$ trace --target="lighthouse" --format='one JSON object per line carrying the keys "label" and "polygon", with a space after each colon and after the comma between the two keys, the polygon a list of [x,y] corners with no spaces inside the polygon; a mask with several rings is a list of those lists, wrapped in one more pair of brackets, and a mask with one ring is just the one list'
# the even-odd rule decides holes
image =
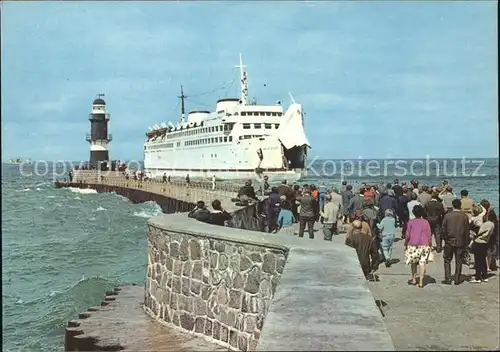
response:
{"label": "lighthouse", "polygon": [[108,123],[110,119],[110,116],[107,112],[106,107],[106,103],[104,99],[104,94],[98,94],[92,105],[92,111],[89,117],[91,126],[90,133],[86,133],[86,139],[90,144],[90,154],[89,167],[104,170],[108,169],[109,154],[108,145],[112,139],[112,135],[108,133]]}

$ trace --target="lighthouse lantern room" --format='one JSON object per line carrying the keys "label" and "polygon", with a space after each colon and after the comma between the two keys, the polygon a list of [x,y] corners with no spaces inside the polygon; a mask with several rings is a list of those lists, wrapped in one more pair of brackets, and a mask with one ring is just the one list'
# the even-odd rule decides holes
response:
{"label": "lighthouse lantern room", "polygon": [[90,144],[90,155],[89,166],[94,169],[106,170],[108,169],[109,155],[108,145],[112,139],[112,135],[108,133],[108,123],[110,119],[110,115],[107,112],[106,107],[106,103],[104,99],[104,94],[98,94],[92,105],[92,111],[89,117],[91,126],[90,133],[87,132],[86,139]]}

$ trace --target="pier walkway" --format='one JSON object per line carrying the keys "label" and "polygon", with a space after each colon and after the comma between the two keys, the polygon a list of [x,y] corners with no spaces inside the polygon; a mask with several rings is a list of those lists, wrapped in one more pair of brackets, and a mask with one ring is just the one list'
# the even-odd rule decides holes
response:
{"label": "pier walkway", "polygon": [[211,182],[192,181],[188,186],[185,180],[173,179],[170,182],[164,183],[160,180],[145,180],[141,181],[131,178],[127,180],[122,172],[105,172],[99,173],[94,170],[75,170],[73,179],[71,183],[67,180],[58,182],[61,186],[70,187],[73,185],[85,184],[92,188],[92,185],[104,185],[114,187],[120,187],[135,190],[139,190],[184,201],[190,203],[195,203],[201,199],[210,207],[211,202],[216,199],[220,200],[224,209],[231,213],[240,208],[234,204],[231,199],[235,198],[241,185],[225,182],[216,182],[215,188]]}
{"label": "pier walkway", "polygon": [[[435,254],[435,262],[428,264],[424,289],[406,284],[410,277],[410,268],[404,264],[404,244],[402,240],[395,243],[393,258],[400,261],[388,268],[381,264],[377,273],[378,280],[369,283],[369,287],[384,317],[383,319],[394,344],[396,350],[498,350],[500,346],[499,311],[499,274],[492,274],[488,283],[474,284],[466,282],[458,286],[440,284],[443,279],[443,263],[442,254]],[[72,183],[101,184],[145,191],[194,203],[198,200],[203,200],[208,204],[215,199],[219,199],[230,213],[237,208],[231,200],[235,196],[240,186],[220,183],[212,190],[211,182],[192,182],[188,188],[185,181],[175,180],[169,183],[127,180],[119,173],[113,174],[105,174],[103,179],[98,180],[94,171],[84,171],[76,175]],[[341,277],[344,270],[342,262],[333,261],[328,269]],[[314,242],[323,241],[323,235],[320,224],[316,222]],[[344,234],[333,237],[333,246],[344,246]],[[463,275],[467,278],[474,271],[464,266]],[[306,232],[302,241],[310,241]],[[273,326],[272,321],[268,319],[269,326]],[[294,231],[299,232],[297,223]],[[183,347],[190,348],[191,344]]]}
{"label": "pier walkway", "polygon": [[[434,252],[435,262],[428,264],[424,289],[406,284],[411,276],[409,266],[405,265],[404,241],[400,240],[394,245],[393,258],[400,261],[387,269],[382,263],[376,273],[378,280],[369,283],[369,287],[384,316],[385,323],[393,341],[396,350],[419,350],[423,351],[440,350],[500,350],[500,311],[499,307],[500,285],[498,273],[490,273],[489,283],[474,284],[465,282],[457,286],[440,284],[444,277],[444,267],[442,253],[438,254]],[[314,241],[324,241],[320,223],[316,223]],[[344,246],[345,234],[332,237],[334,245]],[[468,279],[475,271],[464,265],[462,272],[464,279]],[[341,262],[332,264],[342,270]],[[308,235],[306,230],[303,240],[308,241]],[[401,237],[400,228],[397,237]],[[299,227],[295,225],[297,234]]]}

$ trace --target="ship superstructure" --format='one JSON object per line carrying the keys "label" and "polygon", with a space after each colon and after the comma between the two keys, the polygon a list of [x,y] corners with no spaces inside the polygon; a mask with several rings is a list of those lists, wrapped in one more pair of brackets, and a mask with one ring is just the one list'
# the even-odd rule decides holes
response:
{"label": "ship superstructure", "polygon": [[217,101],[215,111],[195,110],[185,116],[184,93],[181,86],[181,121],[175,124],[171,122],[156,125],[147,132],[144,147],[144,169],[155,177],[159,177],[165,174],[172,177],[196,177],[224,179],[235,179],[260,178],[265,174],[272,180],[283,180],[296,181],[306,174],[307,149],[311,147],[304,132],[302,106],[294,102],[291,94],[292,103],[285,112],[280,102],[273,105],[259,105],[248,100],[248,77],[240,54],[240,75],[241,93],[239,98],[222,98]]}

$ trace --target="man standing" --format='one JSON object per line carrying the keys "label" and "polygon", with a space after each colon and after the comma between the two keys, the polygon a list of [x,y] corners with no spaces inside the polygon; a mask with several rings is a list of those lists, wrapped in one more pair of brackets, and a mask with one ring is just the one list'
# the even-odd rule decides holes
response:
{"label": "man standing", "polygon": [[425,209],[426,204],[432,199],[430,188],[427,186],[423,186],[422,190],[419,194],[417,199],[422,205]]}
{"label": "man standing", "polygon": [[442,249],[441,224],[445,211],[442,204],[439,200],[438,194],[434,193],[430,200],[426,203],[424,208],[427,216],[427,220],[429,221],[431,229],[431,233],[434,235],[436,247],[435,248],[437,253],[441,253]]}
{"label": "man standing", "polygon": [[299,223],[299,232],[298,236],[303,238],[305,228],[307,223],[309,238],[314,240],[314,225],[316,216],[315,209],[317,209],[317,202],[315,198],[311,194],[311,190],[308,188],[306,188],[303,195],[297,198],[300,204]]}
{"label": "man standing", "polygon": [[364,188],[361,188],[349,201],[347,208],[349,212],[349,215],[352,221],[354,220],[354,216],[356,212],[356,211],[364,209],[363,208],[364,194]]}
{"label": "man standing", "polygon": [[474,204],[474,203],[473,199],[469,198],[468,193],[469,192],[465,189],[460,192],[461,194],[461,209],[471,220]]}
{"label": "man standing", "polygon": [[414,193],[412,193],[410,202],[408,202],[407,206],[409,215],[409,219],[411,220],[415,218],[415,214],[414,216],[413,211],[414,206],[419,205],[423,206],[422,205],[417,199],[417,195]]}
{"label": "man standing", "polygon": [[369,273],[378,269],[379,259],[375,242],[372,237],[367,235],[362,231],[361,226],[361,222],[355,219],[352,223],[353,230],[346,236],[345,240],[345,244],[351,247],[355,248],[358,258],[360,264],[363,272],[367,280],[370,280]]}
{"label": "man standing", "polygon": [[343,207],[344,222],[347,223],[349,219],[349,212],[348,207],[350,200],[354,195],[352,191],[352,186],[350,185],[345,185],[345,190],[341,191],[340,195],[342,196],[343,202]]}
{"label": "man standing", "polygon": [[325,197],[325,202],[324,209],[320,210],[323,218],[323,226],[324,240],[328,241],[332,241],[332,236],[338,234],[337,222],[339,217],[340,212],[340,203],[332,203],[332,197],[329,193]]}
{"label": "man standing", "polygon": [[339,193],[336,187],[332,187],[332,191],[330,194],[331,198],[331,202],[333,203],[340,209],[339,212],[340,216],[342,213],[343,201],[342,197]]}
{"label": "man standing", "polygon": [[452,204],[453,210],[445,214],[442,225],[442,233],[445,244],[443,256],[444,264],[444,270],[445,280],[441,283],[451,285],[451,261],[454,256],[455,262],[454,284],[458,285],[462,283],[460,278],[462,269],[462,265],[465,249],[469,242],[469,234],[470,230],[469,225],[469,219],[466,214],[461,211],[462,202],[458,199],[453,199]]}
{"label": "man standing", "polygon": [[444,191],[443,190],[439,196],[439,197],[442,201],[444,207],[446,211],[452,211],[453,209],[452,201],[457,197],[453,194],[451,185],[447,184],[446,185]]}

